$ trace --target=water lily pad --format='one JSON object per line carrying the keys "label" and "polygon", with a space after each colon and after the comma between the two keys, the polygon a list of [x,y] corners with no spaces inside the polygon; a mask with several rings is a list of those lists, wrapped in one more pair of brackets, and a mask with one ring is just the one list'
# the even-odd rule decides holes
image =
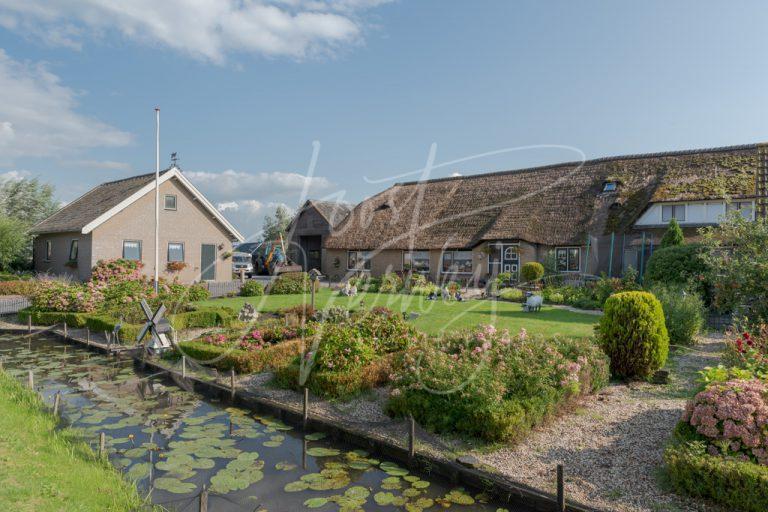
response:
{"label": "water lily pad", "polygon": [[298,492],[303,491],[309,488],[309,484],[307,482],[299,480],[300,481],[290,482],[284,486],[284,492]]}
{"label": "water lily pad", "polygon": [[313,447],[307,449],[307,454],[316,457],[321,457],[336,456],[340,454],[340,452],[338,449],[319,447]]}
{"label": "water lily pad", "polygon": [[327,435],[327,434],[320,432],[316,432],[314,433],[308,434],[304,436],[305,439],[309,441],[317,441],[323,439],[328,436]]}
{"label": "water lily pad", "polygon": [[275,469],[276,469],[280,471],[291,471],[297,468],[297,465],[286,461],[282,461],[277,463],[276,462]]}
{"label": "water lily pad", "polygon": [[126,474],[127,479],[134,481],[143,479],[149,476],[149,472],[151,467],[151,464],[147,462],[139,463],[132,465]]}
{"label": "water lily pad", "polygon": [[154,484],[155,488],[178,494],[186,494],[195,491],[197,487],[194,483],[184,482],[176,478],[168,477],[161,477],[154,480]]}
{"label": "water lily pad", "polygon": [[305,501],[304,504],[307,508],[320,508],[328,503],[328,499],[323,497],[317,497],[315,498],[311,498]]}

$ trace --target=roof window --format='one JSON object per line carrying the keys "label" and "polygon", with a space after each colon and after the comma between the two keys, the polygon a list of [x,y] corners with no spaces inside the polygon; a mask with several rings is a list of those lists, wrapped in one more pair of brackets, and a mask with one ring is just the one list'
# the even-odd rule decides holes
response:
{"label": "roof window", "polygon": [[605,192],[614,192],[617,190],[618,184],[616,181],[605,181],[603,185],[603,187],[602,191]]}

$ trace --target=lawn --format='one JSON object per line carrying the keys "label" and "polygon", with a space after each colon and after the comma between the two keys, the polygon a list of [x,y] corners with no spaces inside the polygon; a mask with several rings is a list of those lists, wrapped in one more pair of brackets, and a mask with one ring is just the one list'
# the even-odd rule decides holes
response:
{"label": "lawn", "polygon": [[[531,333],[537,333],[549,336],[558,334],[576,337],[590,336],[597,319],[594,315],[570,312],[564,309],[545,306],[537,313],[523,313],[521,304],[501,301],[471,300],[460,302],[428,301],[425,297],[400,294],[382,294],[362,293],[355,297],[343,297],[327,288],[323,288],[316,294],[316,308],[323,309],[332,306],[342,306],[352,310],[364,307],[383,306],[396,311],[419,314],[412,322],[414,326],[427,333],[435,334],[448,329],[453,330],[473,327],[479,324],[493,324],[498,328],[518,332],[522,327]],[[270,295],[261,297],[241,297],[213,299],[196,304],[210,306],[228,306],[237,310],[247,301],[263,312],[274,312],[280,309],[309,302],[309,295]]]}
{"label": "lawn", "polygon": [[6,373],[0,371],[0,462],[0,510],[47,512],[64,510],[133,511],[143,509],[143,503],[136,490],[109,465],[96,459],[91,449],[85,444],[76,440],[72,432],[66,429],[57,431],[53,417],[41,408],[41,402],[34,393],[24,388]]}

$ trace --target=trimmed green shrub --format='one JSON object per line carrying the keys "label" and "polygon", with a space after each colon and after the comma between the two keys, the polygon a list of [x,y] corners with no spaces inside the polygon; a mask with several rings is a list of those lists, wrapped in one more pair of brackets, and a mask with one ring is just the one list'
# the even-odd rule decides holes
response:
{"label": "trimmed green shrub", "polygon": [[428,283],[422,286],[415,286],[410,289],[410,294],[414,295],[427,296],[433,293],[440,293],[440,288],[436,285],[432,283]]}
{"label": "trimmed green shrub", "polygon": [[667,359],[669,347],[669,338],[665,323],[662,306],[658,299],[648,292],[631,291],[617,293],[608,298],[604,307],[604,313],[596,329],[599,343],[611,361],[610,365],[612,374],[617,377],[646,377],[663,366]]}
{"label": "trimmed green shrub", "polygon": [[260,296],[264,295],[264,289],[263,285],[259,282],[255,280],[247,280],[242,286],[240,291],[240,295],[246,297],[251,297]]}
{"label": "trimmed green shrub", "polygon": [[[86,326],[93,332],[97,332],[101,333],[105,332],[112,333],[119,321],[109,316],[103,315],[86,315]],[[122,323],[118,334],[120,342],[125,345],[131,345],[135,344],[138,336],[143,327],[143,324],[136,324]]]}
{"label": "trimmed green shrub", "polygon": [[502,272],[497,275],[496,281],[499,286],[504,287],[510,286],[511,281],[512,277],[512,273],[510,272]]}
{"label": "trimmed green shrub", "polygon": [[705,321],[705,308],[703,300],[696,292],[688,291],[681,287],[656,285],[652,287],[651,291],[661,303],[671,345],[693,345],[697,334],[701,331]]}
{"label": "trimmed green shrub", "polygon": [[702,257],[702,246],[698,244],[686,244],[656,249],[648,260],[644,276],[645,283],[668,285],[673,284],[684,285],[695,282],[702,293],[704,284],[702,277],[708,273],[708,267]]}
{"label": "trimmed green shrub", "polygon": [[402,289],[403,285],[403,281],[400,276],[394,273],[387,273],[381,277],[381,283],[379,289],[380,293],[396,293]]}
{"label": "trimmed green shrub", "polygon": [[208,289],[205,285],[200,283],[197,283],[192,285],[187,288],[187,300],[190,302],[195,302],[207,300],[210,298],[210,293]]}
{"label": "trimmed green shrub", "polygon": [[673,217],[669,222],[667,229],[661,240],[660,247],[664,248],[682,245],[684,242],[684,238],[682,230],[676,220]]}
{"label": "trimmed green shrub", "polygon": [[78,328],[83,328],[86,326],[87,314],[74,312],[60,312],[36,311],[30,308],[18,311],[17,316],[20,322],[26,324],[31,315],[33,325],[49,326],[66,322],[69,327]]}
{"label": "trimmed green shrub", "polygon": [[205,365],[210,366],[222,371],[230,371],[233,367],[238,374],[247,374],[277,369],[290,364],[301,351],[301,340],[290,340],[268,346],[257,351],[243,350],[229,346],[219,346],[199,341],[185,341],[179,343],[180,351],[169,355],[170,358],[179,358],[183,354]]}
{"label": "trimmed green shrub", "polygon": [[763,512],[768,509],[768,467],[736,459],[707,454],[704,442],[700,441],[692,427],[681,421],[675,431],[675,440],[666,450],[664,456],[667,473],[673,486],[678,492],[701,498],[710,499],[732,510],[738,510],[748,512]]}
{"label": "trimmed green shrub", "polygon": [[526,282],[533,282],[537,281],[543,277],[545,272],[544,266],[538,262],[528,262],[522,265],[520,272],[522,279]]}
{"label": "trimmed green shrub", "polygon": [[[308,274],[305,272],[287,272],[279,275],[269,288],[269,294],[295,294],[308,293],[310,290],[310,280]],[[316,283],[316,289],[320,286]]]}
{"label": "trimmed green shrub", "polygon": [[180,330],[194,328],[203,328],[221,326],[226,327],[230,325],[234,319],[234,314],[231,309],[226,308],[201,308],[201,309],[180,313],[169,315],[168,320],[175,330]]}
{"label": "trimmed green shrub", "polygon": [[521,302],[524,298],[524,291],[517,288],[506,288],[501,290],[500,290],[498,295],[501,299],[510,301]]}

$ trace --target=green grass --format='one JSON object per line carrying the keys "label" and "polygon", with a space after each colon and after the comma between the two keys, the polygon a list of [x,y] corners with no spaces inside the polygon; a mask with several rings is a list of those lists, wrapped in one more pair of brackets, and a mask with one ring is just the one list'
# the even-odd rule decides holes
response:
{"label": "green grass", "polygon": [[73,432],[67,429],[57,430],[53,417],[42,408],[42,403],[36,394],[25,388],[6,373],[0,371],[0,510],[40,512],[68,510],[75,511],[127,511],[144,510],[143,501],[132,486],[106,462],[98,460],[88,445],[78,440]]}
{"label": "green grass", "polygon": [[[365,308],[384,306],[396,311],[419,314],[418,318],[412,320],[414,326],[430,335],[446,330],[456,330],[475,326],[479,324],[492,324],[499,328],[516,332],[523,328],[530,332],[549,336],[558,334],[576,337],[582,337],[591,335],[598,316],[572,312],[562,309],[545,306],[537,313],[522,312],[522,304],[502,301],[472,300],[461,302],[426,301],[426,297],[400,294],[380,294],[362,293],[355,297],[343,297],[325,287],[316,294],[316,308],[323,309],[332,306],[342,306],[349,309],[358,309],[362,301]],[[250,302],[261,312],[274,312],[280,309],[309,302],[309,295],[269,295],[261,297],[241,297],[213,299],[196,303],[207,306],[227,306],[239,310],[245,302]]]}

